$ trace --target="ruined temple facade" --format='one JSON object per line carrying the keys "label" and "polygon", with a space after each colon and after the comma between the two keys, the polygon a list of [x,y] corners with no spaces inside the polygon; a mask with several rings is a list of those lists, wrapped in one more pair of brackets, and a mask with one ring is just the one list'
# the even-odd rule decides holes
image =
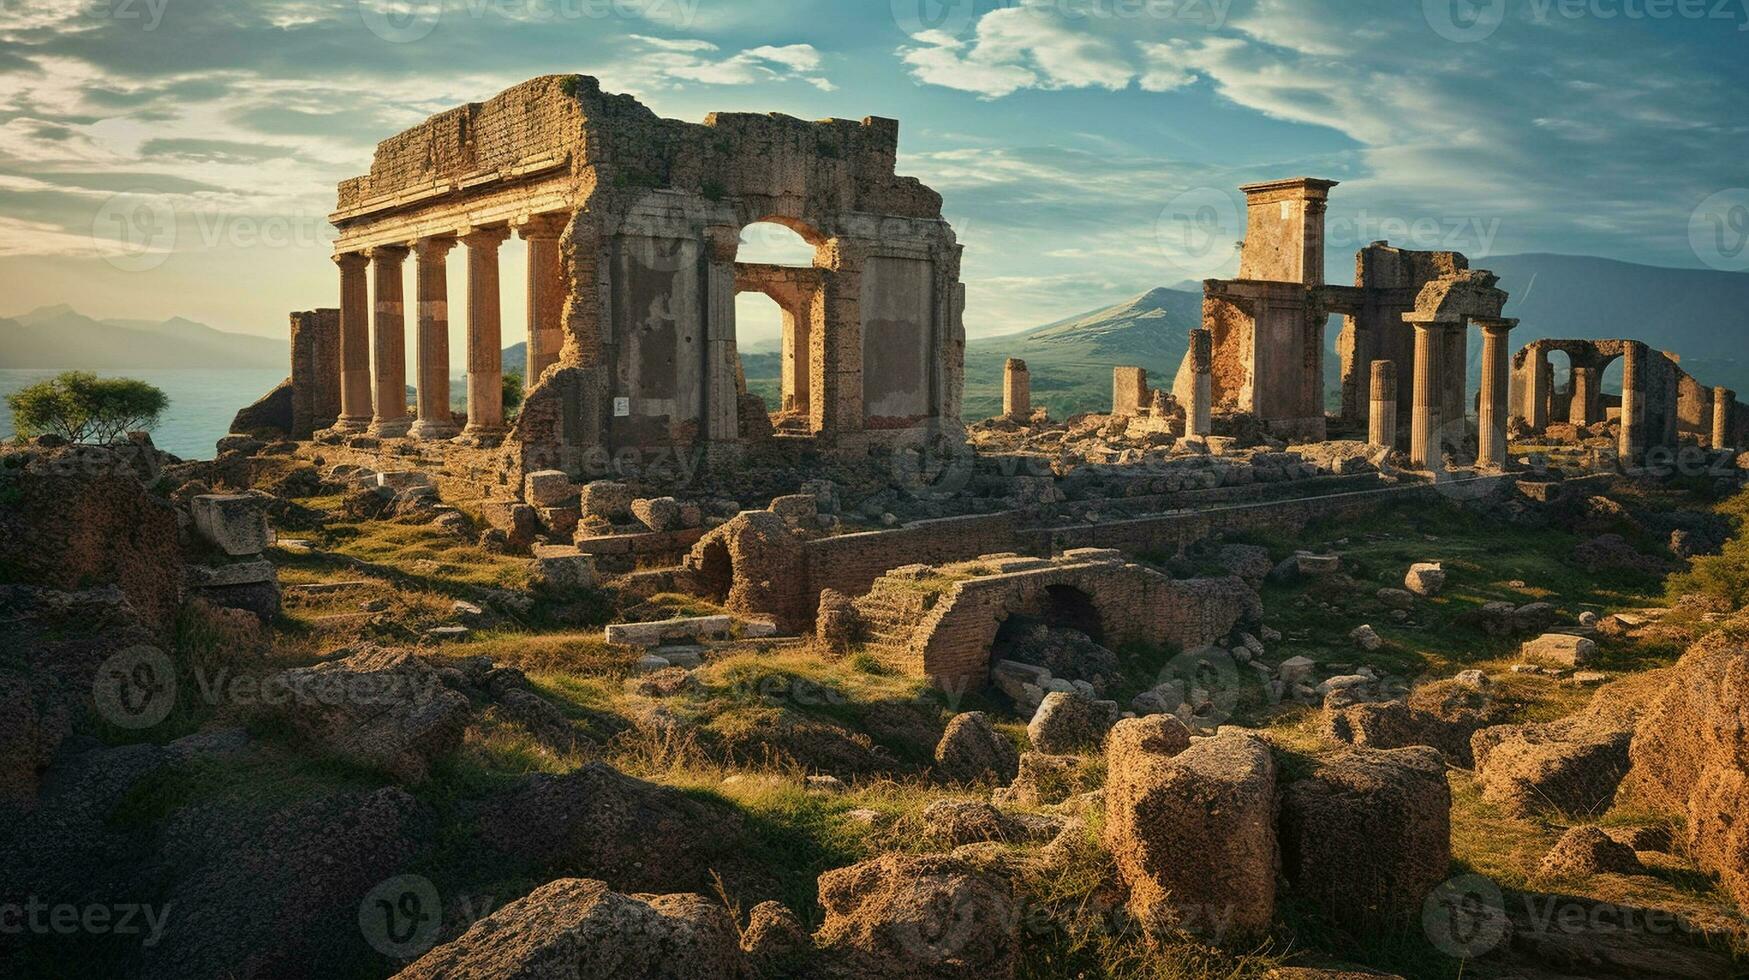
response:
{"label": "ruined temple facade", "polygon": [[[1552,423],[1585,427],[1614,419],[1620,421],[1622,455],[1631,457],[1653,447],[1674,447],[1686,442],[1714,449],[1741,449],[1749,435],[1749,407],[1737,401],[1735,392],[1721,387],[1707,387],[1682,369],[1678,355],[1654,349],[1639,341],[1620,339],[1591,340],[1547,338],[1535,341],[1518,351],[1512,361],[1511,396],[1514,423],[1532,433],[1544,433]],[[1623,361],[1623,396],[1603,393],[1602,376],[1617,359]],[[1565,357],[1568,367],[1566,383],[1556,386],[1552,353]]]}
{"label": "ruined temple facade", "polygon": [[[558,75],[531,79],[488,100],[451,109],[379,144],[369,173],[341,182],[333,216],[340,281],[338,433],[502,446],[511,470],[562,469],[579,476],[589,453],[706,451],[709,459],[735,459],[750,441],[772,437],[811,440],[818,448],[855,453],[876,445],[959,444],[963,349],[960,249],[933,190],[894,172],[898,127],[891,119],[805,121],[777,114],[719,113],[697,124],[659,118],[629,96],[606,94],[590,76]],[[499,252],[514,235],[528,252],[528,398],[514,426],[506,426],[500,407]],[[762,406],[747,394],[736,345],[735,295],[743,290],[767,293],[784,312],[782,405]],[[742,228],[762,220],[790,227],[814,248],[812,267],[795,269],[736,262]],[[448,350],[448,254],[459,244],[465,250],[466,351]],[[458,362],[468,368],[467,418],[462,430],[449,410],[449,377]],[[417,342],[416,413],[405,403],[405,347],[410,326]],[[415,295],[409,302],[402,284],[409,256],[415,266]]]}
{"label": "ruined temple facade", "polygon": [[[1354,286],[1329,285],[1324,281],[1325,213],[1334,181],[1299,177],[1242,186],[1247,199],[1247,226],[1237,279],[1204,281],[1203,329],[1209,331],[1208,389],[1217,431],[1222,417],[1251,416],[1276,438],[1316,441],[1327,437],[1324,333],[1330,315],[1346,318],[1337,345],[1341,363],[1342,389],[1337,417],[1346,425],[1366,432],[1372,413],[1373,373],[1389,363],[1393,390],[1401,418],[1409,421],[1411,464],[1439,469],[1445,451],[1464,452],[1467,444],[1467,327],[1483,330],[1483,383],[1476,464],[1496,468],[1504,462],[1507,396],[1506,335],[1516,322],[1500,316],[1507,297],[1491,273],[1470,269],[1466,257],[1456,252],[1415,252],[1376,242],[1357,253]],[[1174,389],[1189,392],[1201,367],[1187,356]],[[1394,426],[1373,428],[1374,438],[1397,440]]]}

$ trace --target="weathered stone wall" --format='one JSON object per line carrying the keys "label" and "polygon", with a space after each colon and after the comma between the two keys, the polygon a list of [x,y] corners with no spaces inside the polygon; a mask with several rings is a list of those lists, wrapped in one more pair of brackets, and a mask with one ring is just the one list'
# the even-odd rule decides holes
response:
{"label": "weathered stone wall", "polygon": [[315,431],[333,425],[340,414],[340,312],[336,307],[290,313],[292,405],[290,433],[294,439],[309,439]]}

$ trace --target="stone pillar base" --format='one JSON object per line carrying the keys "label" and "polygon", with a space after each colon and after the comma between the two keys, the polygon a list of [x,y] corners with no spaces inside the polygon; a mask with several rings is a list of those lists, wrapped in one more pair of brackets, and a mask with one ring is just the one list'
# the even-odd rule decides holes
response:
{"label": "stone pillar base", "polygon": [[368,434],[380,438],[398,438],[408,435],[413,422],[411,418],[404,416],[396,419],[373,420],[368,429]]}
{"label": "stone pillar base", "polygon": [[356,434],[368,431],[371,425],[371,418],[367,416],[343,416],[336,420],[333,425],[323,431],[339,434]]}
{"label": "stone pillar base", "polygon": [[460,430],[452,421],[420,418],[412,422],[408,433],[412,438],[424,440],[447,439],[455,437]]}
{"label": "stone pillar base", "polygon": [[508,433],[508,429],[503,427],[474,426],[470,424],[454,439],[455,443],[475,448],[494,448],[502,444]]}

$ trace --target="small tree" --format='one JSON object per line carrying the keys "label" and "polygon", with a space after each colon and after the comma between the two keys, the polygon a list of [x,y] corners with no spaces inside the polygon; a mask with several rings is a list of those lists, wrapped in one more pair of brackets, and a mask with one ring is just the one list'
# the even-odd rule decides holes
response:
{"label": "small tree", "polygon": [[521,372],[512,370],[503,372],[501,382],[501,391],[503,415],[506,419],[514,418],[524,398],[523,377]]}
{"label": "small tree", "polygon": [[89,372],[67,371],[54,378],[32,384],[6,397],[17,433],[23,437],[54,433],[74,443],[108,444],[116,441],[130,431],[154,429],[170,401],[161,389],[140,380],[124,378],[100,378]]}

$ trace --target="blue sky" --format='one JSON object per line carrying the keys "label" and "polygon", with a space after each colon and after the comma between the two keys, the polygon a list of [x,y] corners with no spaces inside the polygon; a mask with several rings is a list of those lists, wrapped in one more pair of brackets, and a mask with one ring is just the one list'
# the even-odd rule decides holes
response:
{"label": "blue sky", "polygon": [[[1709,244],[1708,229],[1742,238],[1749,207],[1749,116],[1740,109],[1749,74],[1748,0],[713,0],[0,0],[0,315],[64,301],[97,316],[189,317],[229,329],[280,336],[288,310],[336,304],[337,276],[327,257],[335,182],[366,170],[374,143],[432,113],[546,72],[587,72],[668,116],[695,120],[714,110],[779,111],[803,117],[885,115],[901,119],[900,169],[939,189],[966,250],[967,327],[974,336],[1009,332],[1162,286],[1233,271],[1240,182],[1302,173],[1342,180],[1331,202],[1331,281],[1347,281],[1353,250],[1375,239],[1486,256],[1533,251],[1581,253],[1668,266],[1749,268],[1749,253]],[[775,316],[749,298],[742,335],[762,340]],[[521,290],[506,289],[507,338],[521,318]],[[781,245],[753,235],[747,254],[782,253]],[[521,275],[519,246],[505,248],[506,278]]]}

